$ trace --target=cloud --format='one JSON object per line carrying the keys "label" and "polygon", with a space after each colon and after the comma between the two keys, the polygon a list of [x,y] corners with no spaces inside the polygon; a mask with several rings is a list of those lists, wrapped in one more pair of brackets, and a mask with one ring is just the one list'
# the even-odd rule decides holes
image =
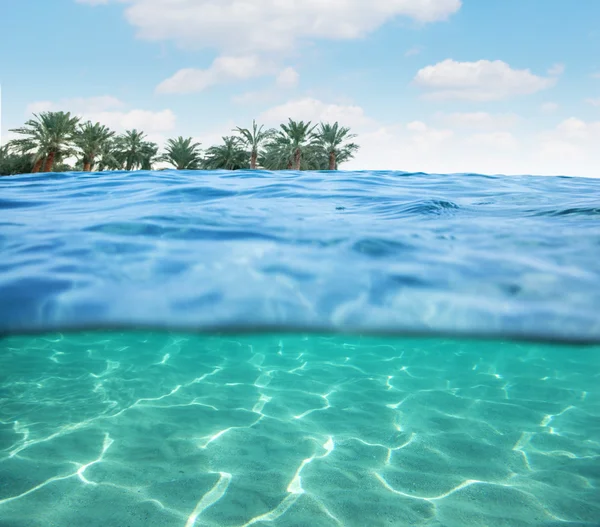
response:
{"label": "cloud", "polygon": [[438,125],[421,120],[386,125],[370,118],[360,106],[330,103],[312,98],[301,98],[270,108],[258,117],[258,122],[275,126],[289,117],[316,122],[336,120],[358,134],[357,141],[361,147],[355,159],[344,165],[345,170],[396,170],[447,173],[528,174],[546,175],[559,174],[599,177],[600,155],[596,147],[600,139],[600,124],[573,118],[564,120],[550,130],[534,133],[518,126],[522,119],[515,114],[489,114],[484,112],[441,114],[435,116]]}
{"label": "cloud", "polygon": [[[471,126],[456,129],[450,126],[435,126],[421,120],[385,125],[368,117],[360,106],[335,104],[309,98],[304,98],[279,105],[264,112],[259,118],[260,122],[278,123],[286,120],[288,116],[297,119],[320,121],[338,121],[358,133],[357,141],[361,147],[355,159],[343,166],[346,170],[396,170],[442,172],[514,173],[528,170],[519,170],[518,158],[512,155],[519,150],[519,139],[505,131],[488,129],[495,122],[505,124],[508,120],[503,117],[494,116],[473,118],[466,117],[467,122],[475,120],[478,133],[471,133]],[[485,121],[485,132],[480,131],[481,123],[476,121]],[[457,118],[454,123],[449,122],[444,124],[460,124],[461,119]]]}
{"label": "cloud", "polygon": [[170,94],[183,94],[203,91],[213,85],[260,76],[269,71],[270,67],[255,56],[223,56],[215,59],[209,68],[203,69],[188,68],[179,70],[171,77],[160,83],[156,89],[157,93]]}
{"label": "cloud", "polygon": [[595,177],[600,177],[600,170],[596,167],[600,166],[600,156],[596,145],[600,142],[600,121],[585,121],[579,118],[571,117],[560,122],[554,129],[541,133],[538,138],[538,144],[535,154],[535,162],[551,164],[555,166],[555,173],[560,173],[580,175]]}
{"label": "cloud", "polygon": [[143,130],[149,134],[160,134],[173,130],[176,125],[176,115],[169,109],[154,111],[138,109],[125,110],[125,103],[116,98],[109,96],[99,96],[99,97],[64,99],[57,102],[49,101],[38,101],[27,105],[27,115],[44,111],[69,111],[87,121],[99,122],[118,132],[134,128]]}
{"label": "cloud", "polygon": [[459,62],[448,59],[434,65],[428,66],[418,71],[414,81],[417,86],[427,91],[425,97],[432,99],[457,99],[477,101],[489,101],[505,99],[514,96],[532,94],[551,87],[556,83],[556,78],[546,78],[535,75],[528,69],[520,70],[513,69],[505,62],[498,60],[494,61],[484,60],[473,62]]}
{"label": "cloud", "polygon": [[585,102],[594,106],[600,106],[600,98],[587,98],[585,101]]}
{"label": "cloud", "polygon": [[46,101],[39,101],[29,104],[26,108],[26,112],[28,116],[33,113],[38,113],[48,111],[69,111],[76,114],[92,112],[99,112],[111,109],[120,108],[124,106],[123,102],[116,98],[111,96],[96,96],[98,97],[80,98],[72,98],[62,99],[58,102]]}
{"label": "cloud", "polygon": [[[384,124],[369,117],[360,106],[334,103],[308,98],[302,98],[272,107],[257,117],[258,123],[273,126],[285,121],[288,117],[315,122],[337,120],[359,134],[356,140],[361,147],[355,159],[343,165],[343,170],[397,170],[418,172],[457,173],[561,175],[600,177],[600,151],[595,147],[600,141],[600,122],[590,122],[575,118],[565,119],[552,128],[536,133],[517,125],[523,120],[519,117],[511,130],[493,129],[488,121],[484,128],[448,121],[441,122],[438,115],[432,123],[423,120]],[[248,126],[249,123],[227,122],[198,136],[204,148],[220,142],[222,135],[230,135],[235,125]],[[507,123],[501,118],[495,121],[502,126]],[[502,114],[490,114],[494,118]]]}
{"label": "cloud", "polygon": [[75,0],[80,3],[95,5],[123,1],[128,4],[125,15],[129,23],[136,27],[138,37],[149,40],[171,40],[184,47],[201,48],[213,48],[228,54],[236,54],[260,51],[273,51],[292,50],[299,41],[319,39],[340,40],[360,38],[377,29],[385,23],[397,17],[406,17],[422,23],[428,23],[445,20],[461,8],[461,0],[354,0],[317,1],[313,0],[247,0],[243,2],[235,0],[125,0]]}
{"label": "cloud", "polygon": [[520,119],[518,115],[512,113],[498,114],[494,114],[481,111],[477,112],[469,112],[463,113],[459,112],[451,113],[437,113],[436,117],[447,124],[457,127],[484,129],[502,129],[511,127],[518,123]]}
{"label": "cloud", "polygon": [[358,141],[361,147],[355,159],[344,165],[345,170],[398,170],[412,172],[451,173],[509,174],[527,174],[554,173],[557,167],[539,160],[535,163],[531,162],[527,141],[507,132],[498,132],[472,133],[433,126],[419,120],[406,125],[382,126],[370,132],[360,134]]}
{"label": "cloud", "polygon": [[366,116],[363,109],[359,106],[355,105],[343,105],[323,102],[313,98],[306,97],[301,99],[294,100],[274,107],[262,113],[259,117],[260,121],[272,126],[287,122],[288,118],[296,120],[310,121],[315,124],[321,122],[338,122],[343,126],[347,126],[356,129],[364,128],[372,125],[374,121]]}
{"label": "cloud", "polygon": [[297,86],[299,79],[299,75],[295,69],[291,67],[287,67],[279,73],[276,79],[276,83],[278,87],[285,88],[291,88]]}
{"label": "cloud", "polygon": [[565,70],[565,65],[561,63],[556,63],[558,64],[554,64],[551,68],[549,68],[547,73],[552,76],[558,76],[563,74]]}
{"label": "cloud", "polygon": [[487,147],[497,149],[515,149],[518,145],[518,141],[510,132],[492,132],[490,133],[481,133],[473,135],[465,139],[465,144],[477,147]]}
{"label": "cloud", "polygon": [[552,113],[556,111],[559,107],[560,106],[556,103],[552,102],[545,102],[547,103],[543,103],[540,107],[540,110],[544,113]]}
{"label": "cloud", "polygon": [[142,130],[148,134],[161,134],[175,129],[176,123],[176,115],[170,110],[154,111],[136,109],[126,112],[101,112],[86,114],[84,117],[94,122],[99,122],[118,132],[120,132],[130,129],[135,129]]}
{"label": "cloud", "polygon": [[577,118],[572,117],[561,122],[556,128],[556,132],[563,138],[569,140],[580,140],[597,139],[600,135],[600,123],[594,122],[589,123]]}
{"label": "cloud", "polygon": [[412,151],[420,153],[427,152],[433,149],[438,148],[449,140],[454,136],[454,131],[447,129],[437,129],[429,126],[425,123],[421,121],[414,121],[407,124],[406,128],[411,134],[409,139]]}
{"label": "cloud", "polygon": [[299,75],[295,69],[291,67],[287,67],[279,72],[275,79],[275,85],[268,88],[254,91],[250,91],[239,94],[232,97],[232,101],[236,104],[260,104],[271,103],[277,100],[281,93],[296,87],[299,81]]}

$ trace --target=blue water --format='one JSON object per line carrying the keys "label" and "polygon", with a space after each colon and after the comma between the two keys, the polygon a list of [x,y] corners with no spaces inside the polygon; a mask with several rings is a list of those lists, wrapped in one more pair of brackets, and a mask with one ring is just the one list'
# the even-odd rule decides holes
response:
{"label": "blue water", "polygon": [[0,527],[600,527],[600,179],[374,173],[162,172],[41,175],[0,177]]}
{"label": "blue water", "polygon": [[232,327],[361,330],[491,333],[600,340],[600,180],[562,177],[490,177],[474,175],[436,175],[384,172],[294,173],[245,172],[161,172],[33,175],[0,178],[0,241],[2,252],[0,283],[0,331],[131,324],[199,329]]}

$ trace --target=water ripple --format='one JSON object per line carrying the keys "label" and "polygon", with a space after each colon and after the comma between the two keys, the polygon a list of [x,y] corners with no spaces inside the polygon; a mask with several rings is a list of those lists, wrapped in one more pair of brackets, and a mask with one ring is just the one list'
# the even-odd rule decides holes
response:
{"label": "water ripple", "polygon": [[89,326],[138,325],[203,329],[235,326],[370,331],[467,332],[600,340],[600,263],[599,180],[576,178],[500,177],[465,174],[447,175],[389,172],[166,172],[80,174],[76,173],[15,176],[0,178],[0,245],[3,257],[0,279],[0,330],[15,331]]}

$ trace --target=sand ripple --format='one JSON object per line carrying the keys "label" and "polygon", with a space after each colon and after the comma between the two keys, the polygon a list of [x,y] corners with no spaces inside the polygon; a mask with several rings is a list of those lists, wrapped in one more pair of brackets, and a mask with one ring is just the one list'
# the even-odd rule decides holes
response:
{"label": "sand ripple", "polygon": [[0,342],[0,527],[128,526],[201,527],[283,526],[516,527],[595,524],[600,516],[600,349],[496,342],[275,335],[234,338],[143,333],[92,333],[81,335],[7,338]]}

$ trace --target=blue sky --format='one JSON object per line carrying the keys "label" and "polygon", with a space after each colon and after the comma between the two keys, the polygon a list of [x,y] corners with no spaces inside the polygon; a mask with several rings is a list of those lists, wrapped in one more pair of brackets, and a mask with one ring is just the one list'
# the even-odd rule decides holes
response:
{"label": "blue sky", "polygon": [[600,33],[600,2],[591,0],[341,0],[326,2],[315,0],[83,0],[2,0],[0,23],[0,81],[3,87],[3,139],[10,137],[8,129],[20,125],[33,112],[63,108],[104,123],[120,131],[137,126],[158,142],[177,135],[194,136],[207,148],[235,126],[249,126],[253,118],[272,126],[290,117],[308,120],[338,120],[359,134],[360,154],[344,168],[458,172],[562,174],[593,176],[600,175]]}

